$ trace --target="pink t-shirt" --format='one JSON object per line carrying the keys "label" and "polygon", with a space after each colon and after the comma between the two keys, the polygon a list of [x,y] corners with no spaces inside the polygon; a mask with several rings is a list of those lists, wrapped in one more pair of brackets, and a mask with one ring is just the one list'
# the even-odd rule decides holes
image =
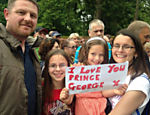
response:
{"label": "pink t-shirt", "polygon": [[75,114],[78,115],[105,115],[105,112],[107,101],[105,97],[103,97],[101,91],[97,91],[99,92],[90,92],[78,94],[76,94],[76,98],[75,109]]}

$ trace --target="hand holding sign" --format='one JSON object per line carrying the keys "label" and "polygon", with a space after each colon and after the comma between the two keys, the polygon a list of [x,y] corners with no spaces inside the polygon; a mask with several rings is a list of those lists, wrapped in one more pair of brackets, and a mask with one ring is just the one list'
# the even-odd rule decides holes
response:
{"label": "hand holding sign", "polygon": [[60,94],[60,100],[67,104],[67,105],[71,104],[73,99],[74,95],[69,95],[69,90],[67,88],[63,88]]}
{"label": "hand holding sign", "polygon": [[97,65],[87,66],[86,66],[68,67],[66,70],[66,76],[65,80],[66,84],[66,88],[69,89],[69,94],[74,94],[84,92],[91,92],[104,90],[109,89],[113,89],[117,88],[122,84],[124,84],[124,81],[127,75],[128,66],[128,62],[126,62],[124,63],[106,64]]}
{"label": "hand holding sign", "polygon": [[120,86],[116,89],[114,89],[114,93],[117,95],[121,95],[120,96],[124,95],[125,91],[127,90],[128,86],[127,84],[124,84]]}

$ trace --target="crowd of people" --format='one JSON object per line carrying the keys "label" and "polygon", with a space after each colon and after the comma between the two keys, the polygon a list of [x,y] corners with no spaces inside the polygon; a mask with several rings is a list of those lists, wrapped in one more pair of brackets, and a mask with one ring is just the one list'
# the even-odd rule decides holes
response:
{"label": "crowd of people", "polygon": [[[71,33],[67,38],[63,38],[61,33],[56,30],[52,30],[42,27],[37,27],[37,24],[39,8],[36,0],[8,0],[8,6],[4,10],[4,16],[6,20],[6,26],[0,23],[0,97],[0,115],[146,115],[150,114],[150,40],[150,25],[146,22],[139,20],[131,22],[128,27],[120,30],[112,38],[110,34],[105,34],[105,24],[99,19],[93,19],[89,24],[87,40],[83,38],[76,32]],[[75,94],[70,95],[68,90],[65,86],[66,67],[77,66],[96,65],[101,64],[122,63],[127,61],[129,62],[128,70],[125,82],[119,88],[115,89]]]}

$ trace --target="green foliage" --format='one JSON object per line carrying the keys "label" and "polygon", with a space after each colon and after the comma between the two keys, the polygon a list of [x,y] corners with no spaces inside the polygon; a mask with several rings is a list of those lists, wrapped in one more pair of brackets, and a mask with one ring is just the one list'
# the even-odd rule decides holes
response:
{"label": "green foliage", "polygon": [[82,7],[79,2],[81,1],[77,0],[63,0],[59,1],[55,0],[44,0],[39,2],[40,8],[39,21],[39,25],[44,25],[44,27],[51,29],[55,29],[64,34],[64,35],[68,35],[72,32],[77,32],[81,34],[86,32],[83,29],[81,32],[81,30],[85,25],[83,21],[81,19],[81,13]]}
{"label": "green foliage", "polygon": [[0,4],[0,23],[3,23],[5,26],[6,22],[4,16],[4,15],[3,11],[6,6],[7,3],[4,3],[4,1],[1,1]]}
{"label": "green foliage", "polygon": [[140,2],[140,6],[139,11],[140,9],[139,16],[139,20],[142,20],[148,22],[150,25],[150,18],[149,14],[150,10],[150,1],[148,0],[143,0],[141,1]]}
{"label": "green foliage", "polygon": [[104,22],[106,27],[105,29],[105,33],[112,34],[114,34],[119,30],[123,28],[126,28],[131,21],[133,21],[135,12],[136,5],[135,7],[136,0],[129,1],[129,2],[126,0],[113,0],[113,3],[112,0],[107,0],[102,3],[102,19]]}
{"label": "green foliage", "polygon": [[[88,32],[88,25],[91,20],[95,18],[98,18],[102,20],[104,22],[105,26],[105,33],[114,35],[116,32],[123,28],[125,28],[134,20],[136,11],[136,2],[137,0],[59,0],[38,0],[38,3],[40,7],[39,17],[38,22],[38,26],[42,26],[51,30],[54,29],[58,30],[61,33],[66,36],[73,32],[77,32],[82,36],[86,36]],[[138,0],[139,4],[138,15],[138,20],[142,20],[148,22],[150,25],[150,14],[149,16],[150,8],[150,0]],[[6,22],[4,18],[3,11],[7,4],[7,0],[0,0],[0,23],[1,23],[5,24]],[[96,14],[99,14],[98,17],[96,17]]]}
{"label": "green foliage", "polygon": [[[43,25],[45,27],[51,29],[55,29],[62,33],[64,35],[68,35],[73,32],[77,32],[81,35],[87,35],[88,27],[89,22],[94,18],[96,13],[97,13],[96,6],[97,5],[96,0],[63,0],[59,1],[55,0],[40,0],[39,4],[41,8],[39,18],[39,25]],[[100,4],[98,5],[98,9],[99,9],[101,13],[100,17],[96,17],[104,21],[105,25],[105,33],[112,34],[114,35],[117,31],[128,26],[129,23],[134,20],[135,13],[136,7],[136,0],[109,0],[100,0]],[[145,12],[145,8],[142,7],[141,2],[140,3],[140,9],[142,9],[139,13],[139,19],[141,19],[145,21],[149,20],[148,16]],[[145,0],[144,4],[148,0]],[[143,14],[145,15],[140,15]]]}

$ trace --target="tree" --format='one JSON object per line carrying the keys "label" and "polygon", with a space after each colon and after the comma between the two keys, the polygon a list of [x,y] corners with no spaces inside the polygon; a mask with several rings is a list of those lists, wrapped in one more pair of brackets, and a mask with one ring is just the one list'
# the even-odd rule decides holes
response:
{"label": "tree", "polygon": [[7,1],[2,0],[4,1],[0,1],[0,23],[3,23],[5,25],[6,24],[6,20],[5,20],[3,11],[7,4],[8,3],[4,3]]}
{"label": "tree", "polygon": [[82,35],[87,35],[88,25],[91,20],[95,18],[98,18],[105,22],[106,27],[105,31],[107,32],[105,33],[113,34],[120,29],[126,27],[133,19],[135,12],[135,0],[130,1],[130,0],[109,0],[105,1],[99,0],[92,1],[94,0],[62,0],[58,2],[57,0],[45,0],[39,2],[41,9],[41,11],[39,21],[39,25],[43,25],[48,28],[52,29],[56,29],[62,33],[66,35],[68,35],[73,32],[77,32]]}
{"label": "tree", "polygon": [[[55,0],[38,0],[38,3],[40,7],[39,14],[38,26],[41,26],[50,29],[55,29],[59,31],[61,33],[66,36],[73,32],[77,32],[81,35],[82,35],[86,36],[88,32],[88,25],[91,20],[95,18],[101,19],[104,22],[105,26],[105,33],[114,35],[116,32],[123,28],[126,28],[132,21],[136,19],[145,21],[149,23],[150,23],[150,14],[149,16],[150,8],[150,0],[59,0],[61,1]],[[4,20],[3,10],[6,6],[8,1],[4,0],[0,0],[0,8],[1,6],[0,13],[0,22],[4,24],[6,23],[5,18]]]}
{"label": "tree", "polygon": [[59,31],[65,35],[69,35],[72,32],[79,32],[80,34],[84,31],[81,31],[81,27],[83,22],[82,21],[80,16],[81,10],[80,12],[79,6],[81,8],[80,4],[77,2],[80,2],[80,0],[62,0],[58,2],[57,0],[46,0],[46,2],[44,1],[40,1],[39,3],[41,10],[40,8],[39,21],[39,25],[45,25],[43,26],[51,29],[55,29]]}
{"label": "tree", "polygon": [[134,20],[137,20],[138,19],[138,15],[139,5],[139,0],[136,0],[136,9],[135,16]]}
{"label": "tree", "polygon": [[150,14],[149,16],[150,8],[150,1],[148,0],[141,0],[139,4],[140,4],[139,7],[139,15],[138,19],[141,20],[145,21],[150,24]]}

